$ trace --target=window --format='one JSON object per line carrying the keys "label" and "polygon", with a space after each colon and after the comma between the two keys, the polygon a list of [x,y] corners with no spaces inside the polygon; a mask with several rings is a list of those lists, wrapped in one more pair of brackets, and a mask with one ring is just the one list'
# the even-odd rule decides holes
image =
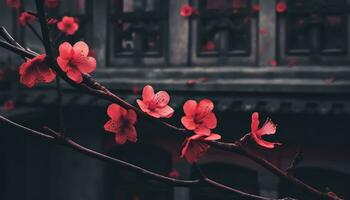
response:
{"label": "window", "polygon": [[192,64],[213,65],[254,64],[255,60],[256,45],[257,13],[252,8],[253,1],[249,0],[198,0],[194,2],[196,7],[199,8],[199,15],[193,19],[192,24],[193,29],[191,34],[193,43],[191,54]]}
{"label": "window", "polygon": [[348,33],[348,5],[346,0],[334,0],[330,1],[326,0],[286,0],[287,10],[288,11],[278,14],[279,36],[279,50],[280,61],[285,64],[293,60],[297,60],[303,64],[330,64],[328,65],[349,63],[349,42],[347,37]]}
{"label": "window", "polygon": [[159,65],[165,63],[167,38],[167,23],[168,19],[167,15],[168,6],[166,0],[124,0],[116,1],[112,0],[110,3],[109,28],[109,40],[108,44],[109,48],[109,62],[112,64],[117,64],[136,65],[140,64],[145,65]]}

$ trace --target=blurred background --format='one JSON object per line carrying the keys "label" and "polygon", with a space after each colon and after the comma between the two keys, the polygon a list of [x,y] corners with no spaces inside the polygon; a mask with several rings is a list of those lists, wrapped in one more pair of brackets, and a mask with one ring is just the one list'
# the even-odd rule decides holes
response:
{"label": "blurred background", "polygon": [[[262,121],[269,117],[278,124],[277,134],[266,140],[281,141],[283,145],[273,150],[262,149],[252,142],[248,144],[251,149],[282,169],[286,169],[300,148],[303,153],[303,160],[292,173],[300,179],[324,191],[331,190],[346,199],[350,199],[350,137],[348,128],[350,109],[350,39],[349,0],[191,0],[105,0],[60,0],[56,6],[46,8],[49,16],[59,20],[64,16],[74,16],[80,28],[73,36],[66,37],[61,40],[73,42],[85,40],[91,48],[89,54],[97,58],[97,68],[92,76],[132,104],[141,97],[142,87],[149,83],[157,90],[167,90],[171,96],[170,104],[175,110],[175,114],[168,122],[181,126],[182,106],[186,100],[209,98],[215,102],[215,112],[218,118],[218,126],[215,132],[222,135],[224,141],[234,141],[250,131],[251,112],[258,111]],[[235,199],[230,195],[210,188],[193,188],[171,187],[122,170],[59,146],[53,145],[34,137],[29,137],[17,130],[0,125],[0,199],[91,200],[97,199],[118,200],[221,200]],[[154,124],[138,119],[137,126],[139,140],[137,144],[115,145],[113,134],[103,131],[103,125],[108,119],[106,112],[109,102],[83,94],[62,82],[65,131],[70,137],[87,146],[146,168],[168,175],[185,179],[197,177],[194,171],[185,160],[179,158],[181,146],[184,138]],[[58,108],[55,84],[41,84],[30,90],[19,84],[18,67],[23,61],[20,57],[0,48],[0,113],[13,120],[39,130],[46,125],[58,130]],[[290,196],[302,199],[311,199],[253,162],[236,154],[211,149],[199,162],[208,176],[244,191],[272,198]],[[18,25],[18,15],[25,10],[35,11],[34,1],[20,1],[19,9],[8,7],[8,0],[0,0],[0,25],[5,27],[19,43],[37,52],[45,52],[40,42],[28,28]],[[191,16],[185,17],[180,14],[181,7],[189,3],[193,8]],[[33,27],[40,31],[39,24],[33,22]]]}

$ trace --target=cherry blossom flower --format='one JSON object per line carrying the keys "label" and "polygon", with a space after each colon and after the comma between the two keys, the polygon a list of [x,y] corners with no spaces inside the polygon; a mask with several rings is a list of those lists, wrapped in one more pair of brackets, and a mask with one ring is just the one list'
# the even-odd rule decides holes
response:
{"label": "cherry blossom flower", "polygon": [[215,43],[211,41],[206,42],[202,47],[202,50],[205,51],[213,51],[216,47]]}
{"label": "cherry blossom flower", "polygon": [[47,21],[47,24],[50,25],[51,25],[55,24],[59,21],[53,18],[49,18]]}
{"label": "cherry blossom flower", "polygon": [[276,60],[272,60],[271,59],[270,64],[272,67],[277,67],[278,64]]}
{"label": "cherry blossom flower", "polygon": [[24,26],[29,23],[34,22],[37,18],[37,17],[27,12],[22,12],[19,17],[19,23],[23,26]]}
{"label": "cherry blossom flower", "polygon": [[188,4],[183,5],[180,9],[180,15],[184,17],[188,17],[192,15],[194,12],[195,11],[193,7]]}
{"label": "cherry blossom flower", "polygon": [[152,86],[148,85],[143,88],[142,96],[143,100],[141,100],[137,99],[137,102],[142,111],[153,117],[158,118],[164,117],[165,118],[169,118],[173,115],[174,111],[168,104],[170,99],[170,97],[168,93],[164,91],[160,91],[155,94],[153,89]]}
{"label": "cherry blossom flower", "polygon": [[4,79],[4,70],[2,69],[0,69],[0,81]]}
{"label": "cherry blossom flower", "polygon": [[43,54],[28,60],[20,66],[19,71],[20,78],[20,82],[30,88],[32,88],[35,84],[40,83],[49,83],[53,81],[55,79],[56,75],[54,71],[48,66],[44,63],[44,61],[46,56],[47,55]]}
{"label": "cherry blossom flower", "polygon": [[6,100],[3,105],[3,109],[6,111],[8,111],[13,110],[15,106],[13,101],[11,100]]}
{"label": "cherry blossom flower", "polygon": [[45,0],[44,4],[45,4],[46,7],[50,8],[54,8],[58,6],[60,2],[59,0]]}
{"label": "cherry blossom flower", "polygon": [[205,136],[196,134],[186,139],[186,140],[181,152],[181,158],[185,157],[190,164],[197,162],[200,157],[204,155],[204,153],[208,150],[210,146],[203,141],[212,141],[221,139],[221,136],[218,134],[212,133],[208,136]]}
{"label": "cherry blossom flower", "polygon": [[259,34],[262,35],[266,35],[268,32],[266,28],[260,28],[259,30]]}
{"label": "cherry blossom flower", "polygon": [[180,176],[180,175],[179,171],[175,170],[171,170],[173,171],[169,172],[169,176],[173,178],[179,178]]}
{"label": "cherry blossom flower", "polygon": [[283,2],[278,2],[276,5],[276,12],[278,13],[282,13],[286,11],[287,9],[287,5]]}
{"label": "cherry blossom flower", "polygon": [[260,10],[260,4],[256,3],[255,2],[252,6],[252,12],[254,13],[258,13]]}
{"label": "cherry blossom flower", "polygon": [[209,136],[211,133],[211,129],[212,129],[216,128],[217,124],[217,120],[215,114],[211,111],[214,109],[214,105],[212,101],[208,99],[204,99],[199,102],[199,104],[194,100],[190,100],[186,101],[183,107],[183,109],[185,114],[186,115],[181,118],[182,125],[183,124],[187,130],[192,130],[197,134],[203,136]]}
{"label": "cherry blossom flower", "polygon": [[276,125],[269,119],[267,120],[261,128],[259,128],[259,116],[258,112],[254,112],[252,115],[251,129],[251,133],[252,137],[258,145],[259,145],[266,148],[274,148],[276,144],[277,145],[281,145],[281,143],[274,142],[270,142],[263,140],[262,136],[267,135],[275,134],[276,132]]}
{"label": "cherry blossom flower", "polygon": [[78,30],[79,26],[78,24],[73,17],[64,16],[61,21],[57,23],[57,28],[64,33],[68,35],[73,35]]}
{"label": "cherry blossom flower", "polygon": [[6,0],[5,2],[7,5],[8,6],[12,8],[19,9],[21,5],[20,0]]}
{"label": "cherry blossom flower", "polygon": [[110,118],[111,119],[109,121],[105,123],[104,128],[106,131],[111,132],[115,134],[115,140],[117,144],[123,144],[128,140],[132,142],[136,142],[137,140],[137,134],[136,130],[134,126],[137,120],[137,116],[135,111],[131,110],[132,109],[127,110],[120,106],[116,104],[111,104],[108,106],[107,113]]}
{"label": "cherry blossom flower", "polygon": [[81,83],[83,79],[82,74],[83,73],[90,73],[94,71],[96,67],[96,62],[95,58],[91,57],[88,56],[89,49],[88,45],[84,42],[82,41],[78,41],[80,42],[75,43],[73,47],[67,42],[62,43],[59,47],[59,55],[57,58],[57,62],[61,69],[66,73],[68,77],[77,83]]}

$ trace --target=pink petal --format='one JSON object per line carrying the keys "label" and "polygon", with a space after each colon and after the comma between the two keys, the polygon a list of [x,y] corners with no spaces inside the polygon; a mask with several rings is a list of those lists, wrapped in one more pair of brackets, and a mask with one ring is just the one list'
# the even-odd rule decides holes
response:
{"label": "pink petal", "polygon": [[143,101],[148,102],[150,102],[153,98],[155,94],[154,95],[154,91],[152,87],[153,86],[147,85],[143,88],[143,92],[142,95]]}
{"label": "pink petal", "polygon": [[127,111],[127,116],[126,116],[129,121],[129,123],[133,125],[134,124],[136,123],[137,119],[137,115],[135,111],[130,109],[128,110]]}
{"label": "pink petal", "polygon": [[214,109],[214,105],[212,101],[208,99],[204,99],[200,101],[198,107],[197,111],[198,115],[198,118],[200,118],[204,117],[208,114]]}
{"label": "pink petal", "polygon": [[197,106],[197,102],[193,100],[187,100],[183,106],[183,108],[185,115],[194,116],[196,114]]}
{"label": "pink petal", "polygon": [[137,99],[136,101],[142,111],[146,113],[150,112],[150,111],[147,104],[144,103],[144,101]]}
{"label": "pink petal", "polygon": [[154,111],[155,110],[150,110],[147,114],[151,116],[156,118],[160,118],[161,117],[159,113]]}
{"label": "pink petal", "polygon": [[57,56],[57,62],[60,67],[62,71],[67,72],[71,67],[68,65],[69,61],[70,60],[64,59],[63,58],[59,56],[58,58]]}
{"label": "pink petal", "polygon": [[134,126],[130,126],[125,129],[126,136],[127,134],[127,139],[132,142],[135,142],[133,143],[137,142],[137,134],[136,130]]}
{"label": "pink petal", "polygon": [[81,72],[75,69],[71,68],[71,69],[67,71],[67,76],[71,79],[77,83],[81,83],[83,80],[83,78]]}
{"label": "pink petal", "polygon": [[156,93],[152,100],[152,102],[155,102],[157,108],[158,107],[162,107],[166,106],[169,102],[170,101],[170,97],[168,93],[164,91],[160,91]]}
{"label": "pink petal", "polygon": [[184,125],[186,129],[190,130],[194,130],[197,126],[197,125],[194,121],[193,117],[185,116],[184,115],[181,119],[182,124]]}
{"label": "pink petal", "polygon": [[258,130],[259,124],[260,123],[259,120],[259,114],[256,112],[255,111],[252,115],[251,130],[251,132],[254,132]]}
{"label": "pink petal", "polygon": [[84,58],[79,58],[78,62],[76,62],[77,64],[77,68],[83,73],[90,73],[95,70],[96,66],[96,62],[95,58],[91,57],[82,57]]}
{"label": "pink petal", "polygon": [[71,45],[72,44],[67,43],[69,42],[66,42],[62,43],[59,47],[59,57],[61,57],[63,59],[70,59],[72,56],[73,49]]}
{"label": "pink petal", "polygon": [[185,156],[188,162],[191,164],[198,161],[200,157],[204,155],[204,153],[208,150],[210,146],[200,141],[196,140],[191,140],[189,143],[187,150],[185,153]]}
{"label": "pink petal", "polygon": [[271,120],[267,120],[263,126],[258,130],[256,131],[256,135],[259,137],[264,135],[268,135],[275,134],[276,132],[276,126]]}
{"label": "pink petal", "polygon": [[261,146],[266,148],[270,148],[270,149],[275,147],[275,145],[282,145],[281,143],[273,142],[269,142],[264,140],[260,137],[259,137],[254,133],[252,133],[252,136],[256,143]]}
{"label": "pink petal", "polygon": [[167,105],[168,106],[166,106],[162,108],[156,108],[154,111],[158,113],[161,117],[168,118],[172,117],[172,116],[174,112],[174,111],[171,107]]}
{"label": "pink petal", "polygon": [[74,53],[85,57],[87,56],[89,52],[89,48],[87,44],[85,42],[81,41],[78,41],[80,42],[75,43],[73,47]]}
{"label": "pink petal", "polygon": [[109,131],[107,132],[117,133],[119,129],[117,125],[117,121],[110,119],[112,120],[107,121],[104,125],[104,130]]}
{"label": "pink petal", "polygon": [[217,124],[217,119],[214,113],[212,112],[211,112],[203,119],[203,123],[207,128],[212,129],[216,128]]}
{"label": "pink petal", "polygon": [[211,135],[205,138],[204,139],[204,140],[211,141],[217,140],[221,139],[221,135],[213,133],[211,134],[209,134]]}
{"label": "pink petal", "polygon": [[116,121],[119,121],[120,117],[123,113],[122,110],[123,108],[116,104],[110,104],[107,109],[107,113],[110,118]]}
{"label": "pink petal", "polygon": [[24,85],[25,85],[30,88],[32,88],[36,83],[36,77],[35,73],[31,72],[27,72],[20,76],[20,82]]}
{"label": "pink petal", "polygon": [[118,133],[116,133],[115,136],[115,142],[118,144],[124,144],[125,143],[127,139],[127,135]]}
{"label": "pink petal", "polygon": [[204,136],[209,136],[211,132],[212,131],[203,125],[201,125],[197,127],[194,131],[196,134]]}

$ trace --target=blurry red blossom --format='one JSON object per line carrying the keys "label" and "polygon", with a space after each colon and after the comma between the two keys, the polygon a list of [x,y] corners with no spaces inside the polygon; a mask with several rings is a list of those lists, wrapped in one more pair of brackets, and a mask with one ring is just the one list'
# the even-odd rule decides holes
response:
{"label": "blurry red blossom", "polygon": [[258,13],[260,10],[260,4],[256,3],[255,2],[252,6],[252,12],[254,13]]}
{"label": "blurry red blossom", "polygon": [[221,138],[220,134],[210,133],[210,135],[206,136],[196,134],[186,139],[181,152],[181,158],[185,157],[190,164],[197,162],[200,157],[204,155],[204,153],[208,150],[210,146],[203,141],[212,141],[221,139]]}
{"label": "blurry red blossom", "polygon": [[194,100],[190,100],[186,101],[183,107],[183,108],[185,115],[181,119],[182,124],[184,125],[186,129],[191,130],[192,130],[197,134],[203,136],[209,136],[211,133],[211,129],[212,129],[216,128],[217,124],[217,119],[215,115],[212,111],[214,109],[214,105],[212,101],[208,99],[203,99],[198,103]]}
{"label": "blurry red blossom", "polygon": [[4,79],[4,70],[2,69],[0,69],[0,81]]}
{"label": "blurry red blossom", "polygon": [[37,56],[32,59],[29,59],[24,63],[20,66],[19,71],[20,78],[20,82],[30,88],[32,88],[35,84],[40,83],[49,83],[53,81],[55,79],[56,75],[54,71],[48,66],[44,63],[46,55],[42,53],[42,55]]}
{"label": "blurry red blossom", "polygon": [[259,145],[266,148],[274,148],[276,144],[277,145],[281,145],[281,143],[274,142],[270,142],[266,141],[261,136],[275,134],[276,132],[276,125],[269,119],[267,119],[263,126],[260,129],[259,126],[259,114],[258,112],[254,112],[252,115],[251,128],[251,133],[252,137],[258,145]]}
{"label": "blurry red blossom", "polygon": [[19,17],[19,23],[23,26],[29,23],[34,22],[37,18],[37,17],[27,12],[22,12]]}
{"label": "blurry red blossom", "polygon": [[147,113],[147,114],[156,118],[164,117],[165,118],[169,118],[173,115],[174,111],[168,104],[170,100],[170,98],[169,94],[165,91],[160,91],[155,94],[154,91],[153,87],[149,85],[148,85],[143,88],[142,96],[142,100],[138,99],[137,98],[137,103],[143,112]]}
{"label": "blurry red blossom", "polygon": [[287,4],[286,6],[285,2],[278,2],[276,5],[276,9],[277,13],[282,13],[286,11],[287,9]]}
{"label": "blurry red blossom", "polygon": [[135,111],[131,110],[132,109],[127,110],[120,106],[116,104],[111,104],[108,106],[107,113],[110,118],[111,119],[109,121],[105,123],[104,128],[106,131],[111,132],[115,134],[115,140],[117,144],[123,144],[128,140],[132,142],[136,142],[137,140],[137,134],[136,130],[134,126],[137,120],[137,116]]}
{"label": "blurry red blossom", "polygon": [[195,10],[191,5],[187,4],[183,5],[180,9],[180,15],[184,17],[188,17],[192,15],[193,14]]}
{"label": "blurry red blossom", "polygon": [[329,85],[333,83],[334,83],[335,79],[335,77],[330,77],[326,79],[325,80],[325,84]]}
{"label": "blurry red blossom", "polygon": [[266,28],[260,28],[259,30],[259,34],[262,35],[266,35],[268,31],[267,30]]}
{"label": "blurry red blossom", "polygon": [[7,5],[8,6],[12,8],[19,9],[21,4],[20,1],[21,0],[5,0],[5,2]]}
{"label": "blurry red blossom", "polygon": [[60,0],[45,0],[45,2],[44,2],[46,7],[50,8],[54,8],[58,6],[60,2]]}
{"label": "blurry red blossom", "polygon": [[172,178],[176,178],[175,179],[180,177],[180,173],[176,170],[171,170],[173,171],[169,172],[169,176]]}
{"label": "blurry red blossom", "polygon": [[213,41],[209,41],[207,42],[202,46],[202,50],[205,51],[211,51],[215,49],[216,47],[215,43]]}
{"label": "blurry red blossom", "polygon": [[6,111],[8,111],[13,110],[15,106],[13,101],[11,100],[6,100],[3,105],[3,109]]}
{"label": "blurry red blossom", "polygon": [[59,21],[53,18],[49,18],[47,21],[47,24],[50,25],[51,25],[55,24]]}
{"label": "blurry red blossom", "polygon": [[79,26],[75,19],[72,17],[64,16],[61,21],[57,23],[57,28],[64,33],[68,35],[73,35],[78,30]]}
{"label": "blurry red blossom", "polygon": [[277,67],[278,64],[276,60],[272,60],[271,59],[270,64],[272,67]]}
{"label": "blurry red blossom", "polygon": [[208,81],[208,77],[201,77],[197,79],[191,79],[186,81],[186,85],[189,86],[191,86],[195,84],[203,82],[207,82]]}
{"label": "blurry red blossom", "polygon": [[57,62],[61,69],[65,72],[66,72],[68,77],[77,83],[81,83],[83,79],[82,74],[83,73],[90,73],[94,71],[96,67],[96,62],[95,58],[91,57],[88,56],[89,49],[88,45],[84,42],[82,41],[78,41],[80,42],[75,43],[73,47],[67,42],[62,43],[59,47],[59,57],[57,58]]}

